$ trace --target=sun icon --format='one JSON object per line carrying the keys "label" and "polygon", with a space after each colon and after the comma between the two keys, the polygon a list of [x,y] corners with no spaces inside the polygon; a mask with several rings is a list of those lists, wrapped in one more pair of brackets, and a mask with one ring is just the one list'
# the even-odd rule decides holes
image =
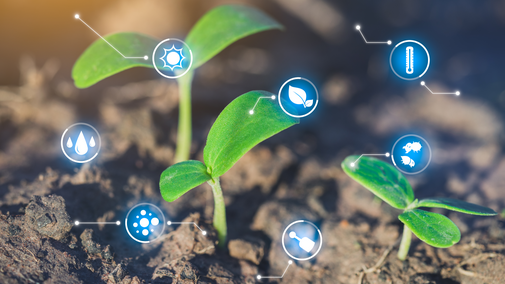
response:
{"label": "sun icon", "polygon": [[183,68],[182,63],[182,61],[186,58],[183,54],[182,52],[182,48],[177,50],[173,44],[172,48],[168,49],[164,48],[164,50],[165,54],[161,57],[159,58],[163,61],[164,65],[163,67],[168,67],[173,71],[175,67],[176,68]]}

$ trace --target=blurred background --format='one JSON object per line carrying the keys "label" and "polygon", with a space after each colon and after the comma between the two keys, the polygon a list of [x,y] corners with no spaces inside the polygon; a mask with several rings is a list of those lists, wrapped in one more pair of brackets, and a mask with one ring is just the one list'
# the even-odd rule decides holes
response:
{"label": "blurred background", "polygon": [[[158,187],[159,174],[172,163],[176,136],[178,92],[176,82],[159,77],[153,69],[137,68],[115,75],[87,89],[76,89],[71,78],[72,66],[83,51],[98,38],[90,29],[74,18],[76,13],[101,35],[124,31],[140,32],[162,39],[174,37],[183,39],[197,20],[211,8],[226,3],[245,4],[259,8],[284,25],[285,31],[267,31],[238,41],[197,70],[193,85],[193,133],[192,158],[201,160],[207,132],[220,111],[234,98],[251,90],[265,90],[275,93],[287,79],[298,75],[311,80],[319,89],[321,101],[316,111],[297,125],[266,141],[244,157],[222,180],[230,217],[231,239],[255,230],[266,231],[266,235],[273,237],[259,220],[264,205],[274,199],[306,201],[322,223],[329,218],[372,221],[380,216],[379,209],[369,206],[373,196],[361,188],[351,185],[340,170],[340,163],[348,154],[387,153],[399,137],[411,133],[423,136],[433,148],[433,162],[423,174],[410,177],[417,197],[446,196],[486,205],[501,213],[505,204],[505,114],[505,37],[505,1],[499,0],[358,0],[348,1],[312,0],[166,0],[56,1],[0,0],[0,210],[13,212],[25,205],[33,194],[60,193],[73,208],[69,213],[103,220],[121,216],[139,200],[147,200],[162,206],[172,217],[181,219],[191,212],[200,212],[205,219],[212,219],[212,198],[207,187],[198,188],[172,204],[161,201]],[[416,81],[402,81],[389,68],[389,54],[394,44],[407,39],[421,41],[431,53],[431,66],[422,79],[435,92],[461,91],[461,97],[431,94]],[[67,160],[59,147],[60,134],[74,122],[86,122],[95,126],[102,134],[103,144],[99,158],[88,165],[76,165]],[[450,213],[464,234],[472,229],[489,228],[491,223],[474,218]],[[366,45],[355,27],[358,23],[369,42],[392,40],[393,45]],[[488,234],[503,241],[503,216]],[[104,200],[98,203],[81,191],[92,187]],[[118,239],[118,233],[110,233],[108,240]],[[272,269],[283,270],[283,263]]]}

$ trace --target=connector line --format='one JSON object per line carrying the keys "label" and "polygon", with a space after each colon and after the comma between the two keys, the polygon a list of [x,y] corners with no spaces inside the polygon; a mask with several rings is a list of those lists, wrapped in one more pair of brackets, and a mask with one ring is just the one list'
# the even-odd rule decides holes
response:
{"label": "connector line", "polygon": [[279,279],[283,278],[283,277],[291,264],[293,263],[292,260],[289,260],[288,263],[288,265],[285,270],[283,274],[281,275],[283,276],[265,276],[257,275],[257,279],[260,280],[264,278],[273,279]]}
{"label": "connector line", "polygon": [[351,162],[351,167],[354,167],[359,160],[364,156],[384,156],[389,157],[390,155],[390,153],[388,152],[384,154],[362,154],[357,160],[352,163]]}
{"label": "connector line", "polygon": [[141,59],[148,60],[148,56],[146,55],[142,57],[128,57],[124,55],[118,50],[110,43],[98,33],[85,22],[82,20],[78,14],[75,14],[74,18],[79,20],[90,29],[103,40],[108,44],[122,56],[123,58],[128,59]]}
{"label": "connector line", "polygon": [[203,230],[194,222],[177,222],[167,221],[167,225],[169,226],[175,224],[192,224],[198,228],[202,233],[202,235],[206,236],[207,232]]}
{"label": "connector line", "polygon": [[110,222],[85,222],[75,221],[74,223],[76,226],[84,224],[111,224],[120,225],[121,223],[120,221]]}
{"label": "connector line", "polygon": [[426,88],[431,94],[442,95],[453,95],[460,96],[460,92],[459,91],[453,92],[434,92],[429,88],[428,87],[425,83],[426,82],[422,81],[421,82],[420,84]]}
{"label": "connector line", "polygon": [[258,103],[260,99],[271,98],[269,99],[275,100],[276,96],[274,95],[270,96],[262,96],[258,98],[254,106],[249,112],[249,114],[252,114],[250,115],[254,114],[254,110]]}
{"label": "connector line", "polygon": [[360,25],[355,26],[356,30],[358,30],[364,40],[366,44],[386,44],[391,45],[392,43],[392,41],[390,40],[384,42],[382,41],[367,41],[361,30],[361,29]]}

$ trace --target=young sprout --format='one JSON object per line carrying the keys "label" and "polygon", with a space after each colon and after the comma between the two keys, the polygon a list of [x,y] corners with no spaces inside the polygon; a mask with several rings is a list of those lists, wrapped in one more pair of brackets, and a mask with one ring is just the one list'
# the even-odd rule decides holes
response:
{"label": "young sprout", "polygon": [[[179,102],[179,120],[175,161],[177,162],[189,159],[191,140],[191,85],[195,69],[201,66],[228,46],[240,39],[259,32],[274,29],[283,29],[283,26],[259,10],[251,7],[239,5],[224,5],[215,8],[206,13],[195,25],[189,33],[185,41],[192,51],[194,57],[191,69],[183,76],[178,79],[180,97]],[[155,68],[144,54],[151,54],[156,46],[161,40],[140,33],[124,32],[103,36],[108,42],[123,54],[134,56],[143,55],[139,58],[124,58],[106,42],[101,39],[96,40],[91,46],[87,48],[74,65],[72,72],[72,76],[78,88],[87,88],[106,78],[125,70],[135,67]],[[75,19],[79,19],[79,15],[75,15]]]}
{"label": "young sprout", "polygon": [[218,233],[219,244],[222,248],[226,243],[227,230],[225,204],[219,178],[225,173],[245,154],[252,148],[261,142],[287,128],[299,123],[299,119],[286,115],[274,100],[267,100],[254,110],[254,115],[249,114],[250,109],[261,96],[274,96],[266,91],[251,91],[236,98],[223,110],[214,123],[210,130],[204,150],[204,163],[193,160],[180,162],[169,167],[160,176],[160,190],[163,198],[169,202],[174,201],[190,190],[206,182],[211,186],[214,198],[214,212],[213,225]]}
{"label": "young sprout", "polygon": [[393,207],[404,211],[398,218],[404,225],[403,233],[398,254],[399,260],[405,260],[407,256],[410,246],[412,233],[429,245],[440,248],[447,248],[459,242],[461,235],[457,226],[448,218],[443,215],[419,209],[423,207],[442,208],[468,214],[483,216],[493,216],[497,214],[494,210],[478,205],[458,200],[447,198],[431,198],[420,200],[415,199],[412,188],[407,179],[394,167],[388,163],[382,161],[375,158],[367,157],[362,157],[359,162],[353,165],[359,156],[349,156],[342,163],[342,167],[345,173],[376,195],[378,197]]}

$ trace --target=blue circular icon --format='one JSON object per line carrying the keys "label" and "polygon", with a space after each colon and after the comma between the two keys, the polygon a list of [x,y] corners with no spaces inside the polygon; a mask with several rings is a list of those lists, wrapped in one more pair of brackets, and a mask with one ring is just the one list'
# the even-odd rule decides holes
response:
{"label": "blue circular icon", "polygon": [[165,224],[165,218],[161,210],[155,205],[147,203],[141,203],[130,209],[125,219],[125,226],[128,233],[135,241],[142,243],[149,243],[157,239],[164,232]]}
{"label": "blue circular icon", "polygon": [[191,68],[193,61],[193,57],[192,52],[188,45],[184,41],[173,38],[162,40],[155,48],[152,57],[152,62],[155,69],[161,76],[171,79],[179,78],[187,73]]}
{"label": "blue circular icon", "polygon": [[413,40],[405,40],[396,45],[391,52],[390,57],[390,66],[395,74],[402,79],[407,80],[415,80],[421,78],[428,70],[430,63],[430,56],[428,51],[425,46],[418,42]]}
{"label": "blue circular icon", "polygon": [[92,126],[86,123],[75,123],[67,128],[63,133],[60,142],[61,148],[66,157],[70,160],[77,163],[86,163],[94,159],[99,153],[101,146],[101,139],[97,130]]}
{"label": "blue circular icon", "polygon": [[304,220],[297,220],[288,225],[285,229],[282,236],[282,245],[284,250],[289,257],[301,261],[312,259],[320,252],[323,240],[322,234],[318,227],[311,222]]}
{"label": "blue circular icon", "polygon": [[314,111],[318,104],[318,93],[317,89],[313,83],[307,79],[299,77],[295,77],[288,80],[282,85],[279,91],[278,96],[279,105],[284,112],[290,116],[299,118],[307,116]]}
{"label": "blue circular icon", "polygon": [[412,134],[406,135],[398,139],[393,146],[391,153],[391,158],[393,163],[397,168],[397,169],[406,174],[418,174],[426,169],[431,161],[432,154],[430,146],[426,140],[420,136]]}

